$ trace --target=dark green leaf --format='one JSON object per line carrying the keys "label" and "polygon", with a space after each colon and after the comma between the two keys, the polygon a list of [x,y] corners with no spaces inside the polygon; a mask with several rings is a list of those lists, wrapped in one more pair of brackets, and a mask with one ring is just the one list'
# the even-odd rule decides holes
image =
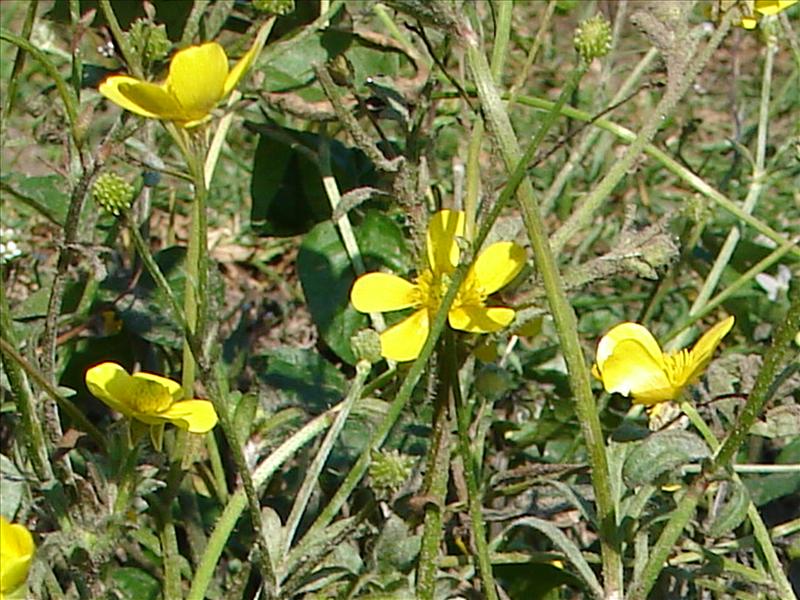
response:
{"label": "dark green leaf", "polygon": [[627,486],[633,487],[651,482],[664,473],[672,470],[681,465],[701,459],[709,457],[711,453],[704,441],[696,435],[687,431],[673,430],[668,430],[654,433],[637,445],[627,458],[623,467],[623,478]]}
{"label": "dark green leaf", "polygon": [[313,350],[293,348],[279,348],[254,358],[254,366],[263,382],[279,390],[293,401],[314,412],[322,412],[341,400],[346,387],[346,379],[337,369]]}
{"label": "dark green leaf", "polygon": [[727,488],[726,498],[722,506],[708,526],[708,534],[712,537],[721,537],[731,532],[735,529],[743,522],[747,515],[747,511],[750,503],[750,497],[747,487],[740,481],[731,480],[726,482]]}
{"label": "dark green leaf", "polygon": [[114,586],[114,590],[122,600],[156,600],[160,594],[160,587],[158,581],[151,575],[140,569],[129,567],[119,567],[114,569],[109,573]]}

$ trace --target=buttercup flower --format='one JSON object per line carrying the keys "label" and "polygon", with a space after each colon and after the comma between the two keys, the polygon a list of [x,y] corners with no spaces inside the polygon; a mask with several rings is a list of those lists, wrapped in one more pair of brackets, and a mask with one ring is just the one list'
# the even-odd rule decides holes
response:
{"label": "buttercup flower", "polygon": [[222,46],[215,42],[211,42],[186,48],[176,53],[171,60],[167,79],[160,84],[143,81],[127,75],[115,75],[107,78],[99,87],[100,93],[123,108],[144,117],[172,121],[180,126],[188,128],[198,125],[209,118],[212,109],[234,89],[256,58],[264,42],[269,29],[262,26],[253,45],[230,71],[227,56]]}
{"label": "buttercup flower", "polygon": [[35,547],[31,533],[23,526],[19,524],[12,524],[0,515],[0,600],[8,600],[25,597],[25,584]]}
{"label": "buttercup flower", "polygon": [[[460,254],[455,237],[464,235],[465,215],[460,211],[444,210],[432,215],[427,232],[427,252],[428,266],[411,282],[391,274],[376,272],[363,275],[355,283],[351,291],[351,302],[359,312],[387,312],[412,307],[417,309],[411,316],[387,329],[380,335],[382,356],[397,361],[413,360],[418,356],[428,335],[430,324],[449,286],[452,273],[458,264]],[[448,320],[451,328],[472,333],[488,333],[500,330],[513,320],[516,311],[507,307],[489,307],[485,305],[486,298],[506,285],[519,273],[526,261],[523,248],[512,242],[499,242],[491,245],[482,252],[468,272],[448,313]]]}
{"label": "buttercup flower", "polygon": [[593,375],[602,382],[606,391],[632,397],[634,403],[649,405],[677,399],[684,387],[697,379],[709,363],[714,352],[721,340],[730,330],[735,322],[732,316],[710,328],[698,341],[691,350],[684,349],[670,353],[664,353],[651,333],[644,327],[636,323],[628,322],[617,325],[601,338],[597,350],[596,362],[592,370]]}
{"label": "buttercup flower", "polygon": [[171,423],[187,431],[200,434],[208,432],[216,425],[218,418],[211,402],[197,399],[181,400],[181,386],[177,382],[151,373],[141,372],[130,375],[118,363],[106,362],[90,368],[85,377],[87,386],[90,392],[114,410],[128,417],[152,426],[160,426],[166,423]]}
{"label": "buttercup flower", "polygon": [[799,0],[756,0],[752,3],[752,9],[750,14],[743,16],[740,24],[743,28],[751,30],[756,28],[759,19],[761,15],[774,15],[784,10],[797,3]]}

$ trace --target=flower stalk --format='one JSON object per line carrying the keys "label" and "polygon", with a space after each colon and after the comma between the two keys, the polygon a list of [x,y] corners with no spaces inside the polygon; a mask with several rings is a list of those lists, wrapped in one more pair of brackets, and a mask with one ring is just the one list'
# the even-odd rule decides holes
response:
{"label": "flower stalk", "polygon": [[[576,401],[576,411],[581,424],[592,468],[592,478],[601,526],[601,543],[607,598],[620,598],[622,591],[622,563],[616,536],[616,516],[602,431],[590,384],[589,372],[578,338],[576,317],[567,297],[549,244],[530,180],[523,178],[517,191],[520,206],[533,250],[536,264],[540,271],[570,377],[570,381]],[[509,172],[516,168],[522,155],[507,113],[502,104],[499,93],[493,82],[487,61],[477,42],[474,32],[467,36],[467,61],[476,83],[477,91],[487,118],[496,136]]]}

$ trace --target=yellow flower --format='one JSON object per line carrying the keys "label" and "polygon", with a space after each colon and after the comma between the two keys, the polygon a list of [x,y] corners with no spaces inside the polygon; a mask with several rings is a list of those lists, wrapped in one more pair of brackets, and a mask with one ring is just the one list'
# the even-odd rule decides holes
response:
{"label": "yellow flower", "polygon": [[186,48],[176,53],[170,62],[168,75],[165,81],[160,84],[143,81],[127,75],[116,75],[108,77],[99,87],[100,93],[123,108],[144,117],[172,121],[183,127],[193,127],[209,119],[212,109],[233,90],[255,60],[270,28],[262,26],[253,45],[243,57],[229,71],[227,55],[222,47],[216,41]]}
{"label": "yellow flower", "polygon": [[756,28],[760,15],[774,15],[788,8],[799,1],[797,0],[757,0],[749,3],[751,6],[750,14],[742,16],[740,25],[746,29],[752,30]]}
{"label": "yellow flower", "polygon": [[86,383],[90,392],[114,410],[128,417],[152,426],[161,426],[166,423],[171,423],[187,431],[200,434],[208,432],[216,425],[218,418],[211,402],[197,399],[181,400],[181,385],[175,381],[150,373],[142,372],[129,375],[124,368],[114,362],[105,362],[91,368],[86,373]]}
{"label": "yellow flower", "polygon": [[31,533],[23,525],[13,524],[0,515],[0,600],[10,600],[14,598],[21,598],[25,596],[24,587],[35,548]]}
{"label": "yellow flower", "polygon": [[[443,210],[432,215],[427,232],[427,252],[428,266],[411,282],[391,274],[376,272],[363,275],[355,283],[351,292],[352,305],[360,312],[387,312],[412,307],[418,309],[409,317],[381,333],[381,352],[384,357],[398,361],[413,360],[418,356],[427,338],[430,324],[449,285],[452,274],[458,264],[460,253],[455,237],[464,235],[465,214],[460,211]],[[524,249],[512,242],[499,242],[491,245],[482,252],[468,272],[448,313],[448,320],[451,328],[472,333],[487,333],[500,330],[514,320],[515,310],[505,307],[486,307],[485,299],[513,280],[525,263]]]}
{"label": "yellow flower", "polygon": [[732,316],[714,326],[701,337],[691,350],[684,349],[670,353],[664,353],[651,333],[644,326],[629,321],[615,326],[600,340],[597,350],[596,362],[592,370],[593,375],[602,381],[606,391],[632,397],[634,403],[649,405],[676,399],[686,385],[695,381],[707,366],[717,346],[735,323]]}

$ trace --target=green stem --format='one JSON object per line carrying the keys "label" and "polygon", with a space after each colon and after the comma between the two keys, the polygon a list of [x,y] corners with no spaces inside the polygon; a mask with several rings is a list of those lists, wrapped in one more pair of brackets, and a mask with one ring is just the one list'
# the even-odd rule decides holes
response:
{"label": "green stem", "polygon": [[[211,535],[194,574],[187,600],[203,600],[225,546],[247,503],[245,491],[240,487],[230,498]],[[257,489],[261,489],[277,470],[281,466],[295,455],[298,451],[330,426],[339,407],[339,405],[308,423],[273,451],[253,472],[252,480]]]}
{"label": "green stem", "polygon": [[370,362],[360,359],[356,366],[356,375],[344,400],[333,424],[329,430],[315,455],[313,462],[307,470],[302,485],[298,491],[290,514],[284,527],[284,538],[283,557],[288,559],[289,551],[295,534],[313,491],[318,482],[319,476],[349,416],[352,409],[361,397],[366,379],[371,369]]}
{"label": "green stem", "polygon": [[[764,187],[766,150],[769,119],[769,109],[774,56],[777,51],[776,44],[767,43],[765,51],[766,55],[763,70],[756,143],[755,162],[753,168],[752,180],[742,210],[748,215],[752,213]],[[732,256],[741,237],[741,229],[735,225],[728,234],[702,286],[689,311],[689,319],[696,319],[698,314],[708,302]],[[674,339],[668,350],[685,346],[694,332],[692,327],[687,327]]]}
{"label": "green stem", "polygon": [[114,513],[119,514],[127,510],[129,499],[136,486],[135,468],[138,456],[138,442],[134,440],[132,447],[128,448],[126,453],[124,462],[121,466],[118,478],[118,489],[117,496],[114,503]]}
{"label": "green stem", "polygon": [[[424,521],[416,579],[416,598],[423,600],[433,600],[435,594],[437,565],[442,537],[447,487],[449,478],[451,447],[450,443],[451,429],[448,407],[452,397],[455,376],[451,371],[446,355],[450,344],[442,343],[438,354],[440,369],[440,378],[435,400],[432,428],[432,438],[428,453],[423,489],[425,494]],[[446,340],[449,332],[444,334]]]}
{"label": "green stem", "polygon": [[[48,451],[43,428],[36,410],[36,405],[30,385],[22,367],[14,355],[6,352],[7,347],[13,349],[19,346],[16,338],[6,294],[6,286],[0,283],[0,330],[2,334],[2,363],[12,391],[12,395],[21,417],[22,428],[25,433],[21,437],[27,451],[27,456],[30,461],[39,480],[43,482],[52,480],[53,476],[52,468],[48,459]],[[2,269],[0,269],[0,280],[4,280]]]}
{"label": "green stem", "polygon": [[[526,177],[521,182],[517,195],[533,250],[536,263],[541,275],[570,377],[570,381],[576,401],[576,411],[581,424],[592,468],[592,478],[601,526],[601,545],[604,567],[606,595],[610,598],[619,598],[622,592],[622,562],[615,539],[616,517],[602,430],[591,390],[589,374],[578,337],[576,317],[567,297],[549,244],[530,180]],[[473,34],[466,36],[468,61],[485,114],[496,136],[509,173],[519,166],[521,154],[515,134],[492,79],[488,64]]]}
{"label": "green stem", "polygon": [[[6,86],[6,101],[3,113],[5,117],[0,123],[0,138],[4,138],[5,130],[9,117],[13,108],[16,92],[17,84],[20,79],[20,74],[24,66],[26,52],[23,48],[18,46],[10,76]],[[20,38],[29,42],[35,20],[39,2],[29,2],[27,8],[27,10]]]}
{"label": "green stem", "polygon": [[130,45],[126,36],[122,30],[109,0],[99,0],[99,5],[104,17],[119,48],[128,69],[133,76],[138,79],[144,79],[144,74],[142,68],[141,61]]}
{"label": "green stem", "polygon": [[[163,589],[164,600],[182,600],[182,592],[180,568],[180,555],[177,543],[177,538],[174,524],[170,518],[166,518],[162,524],[159,533],[161,543],[164,571],[164,591]],[[165,511],[170,509],[166,506]]]}
{"label": "green stem", "polygon": [[497,600],[498,596],[495,584],[485,525],[482,512],[482,504],[483,500],[478,481],[480,467],[472,450],[469,430],[471,418],[471,412],[466,398],[462,396],[457,374],[456,351],[452,333],[448,332],[446,340],[449,351],[444,358],[450,362],[449,372],[453,375],[452,388],[454,392],[458,432],[459,451],[462,458],[467,486],[470,518],[472,527],[474,545],[477,553],[477,560],[484,590],[488,600]]}

